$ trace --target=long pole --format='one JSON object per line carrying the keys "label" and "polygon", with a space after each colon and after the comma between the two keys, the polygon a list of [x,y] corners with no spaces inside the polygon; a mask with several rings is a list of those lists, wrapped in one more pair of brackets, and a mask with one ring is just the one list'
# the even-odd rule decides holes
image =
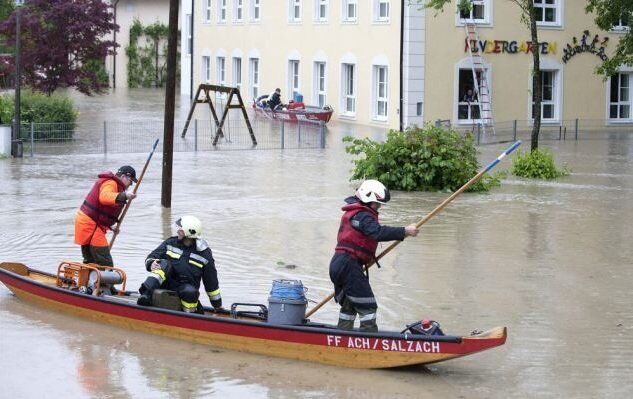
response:
{"label": "long pole", "polygon": [[[451,195],[422,219],[416,223],[416,227],[419,228],[443,209],[458,196],[479,180],[482,176],[493,168],[507,155],[514,151],[521,143],[521,141],[517,141],[507,149],[496,159],[490,163],[460,188]],[[308,318],[334,297],[334,293],[331,293],[330,295],[320,302],[304,316]],[[379,260],[396,247],[401,241],[395,241],[377,256],[376,260]],[[371,262],[365,266],[367,269],[372,266],[375,262]]]}
{"label": "long pole", "polygon": [[19,6],[16,11],[16,27],[15,60],[15,97],[14,128],[12,134],[12,154],[16,157],[21,156],[20,152],[17,147],[17,141],[20,137],[21,123],[21,12]]}
{"label": "long pole", "polygon": [[164,118],[163,160],[162,175],[161,205],[166,208],[171,208],[172,186],[173,150],[174,124],[175,100],[177,47],[179,0],[170,0],[169,19],[169,30],[167,60],[167,73]]}
{"label": "long pole", "polygon": [[[119,233],[122,222],[131,204],[132,199],[130,199],[123,210],[115,228],[113,236],[108,247],[112,248],[117,236]],[[133,192],[135,195],[142,181],[151,159],[159,141],[157,138],[143,168],[141,173],[135,186]]]}

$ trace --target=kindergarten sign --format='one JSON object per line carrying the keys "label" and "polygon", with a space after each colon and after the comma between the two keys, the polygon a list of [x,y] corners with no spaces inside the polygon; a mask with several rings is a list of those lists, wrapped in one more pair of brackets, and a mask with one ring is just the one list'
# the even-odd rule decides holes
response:
{"label": "kindergarten sign", "polygon": [[[503,53],[512,54],[523,53],[528,54],[533,52],[535,47],[531,41],[517,41],[495,40],[469,40],[467,37],[465,40],[464,51],[468,53],[469,45],[473,54],[480,53],[478,52],[489,54],[499,54]],[[556,42],[542,42],[538,44],[538,50],[542,55],[556,54],[557,46]]]}

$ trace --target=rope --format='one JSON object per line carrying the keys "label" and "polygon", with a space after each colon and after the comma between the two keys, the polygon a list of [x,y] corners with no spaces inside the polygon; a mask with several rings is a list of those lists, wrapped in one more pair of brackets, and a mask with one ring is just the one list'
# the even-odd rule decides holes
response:
{"label": "rope", "polygon": [[272,288],[270,293],[270,297],[276,299],[304,300],[305,296],[304,293],[308,290],[302,284],[301,280],[274,280]]}

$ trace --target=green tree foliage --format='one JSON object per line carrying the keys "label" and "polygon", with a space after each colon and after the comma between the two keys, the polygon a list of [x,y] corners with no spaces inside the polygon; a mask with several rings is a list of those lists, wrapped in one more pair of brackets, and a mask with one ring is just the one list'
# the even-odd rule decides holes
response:
{"label": "green tree foliage", "polygon": [[[628,24],[629,28],[633,22],[633,0],[587,0],[586,11],[596,13],[595,22],[602,30],[607,31],[611,30],[621,20]],[[619,41],[614,54],[599,67],[598,72],[607,77],[616,73],[618,67],[622,65],[633,65],[633,30],[629,29],[625,34],[620,37]]]}
{"label": "green tree foliage", "polygon": [[565,167],[558,169],[555,165],[553,155],[548,149],[539,149],[539,150],[523,153],[519,151],[513,163],[512,172],[515,176],[537,179],[549,180],[568,175],[570,171]]}
{"label": "green tree foliage", "polygon": [[[30,90],[25,90],[21,92],[20,100],[21,106],[21,118],[23,125],[27,125],[32,122],[46,124],[64,124],[63,129],[45,129],[44,133],[38,136],[38,138],[59,138],[62,134],[65,139],[69,137],[68,132],[71,131],[70,138],[74,129],[77,115],[72,101],[67,95],[55,93],[49,96],[39,92],[34,92]],[[6,123],[12,120],[14,113],[14,106],[15,98],[13,94],[0,95],[0,121]],[[28,127],[22,127],[21,137],[28,137]]]}
{"label": "green tree foliage", "polygon": [[[391,189],[409,191],[455,191],[478,173],[477,153],[472,136],[468,135],[464,136],[455,131],[447,130],[427,124],[422,128],[410,128],[403,132],[393,130],[389,132],[385,143],[379,143],[368,138],[356,139],[349,137],[344,138],[344,142],[350,143],[346,148],[347,153],[363,156],[353,161],[355,167],[353,171],[352,179],[377,179]],[[471,187],[471,191],[487,191],[491,186],[499,184],[499,177],[486,176]]]}
{"label": "green tree foliage", "polygon": [[126,47],[125,51],[128,58],[128,85],[130,88],[143,87],[163,87],[166,80],[166,63],[167,43],[169,30],[167,26],[158,22],[148,26],[144,27],[139,20],[135,20],[130,30],[130,45]]}

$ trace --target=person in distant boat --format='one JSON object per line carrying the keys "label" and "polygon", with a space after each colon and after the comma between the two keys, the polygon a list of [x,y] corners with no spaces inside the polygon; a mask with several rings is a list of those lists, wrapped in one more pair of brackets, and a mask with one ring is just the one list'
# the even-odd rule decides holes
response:
{"label": "person in distant boat", "polygon": [[202,224],[198,218],[188,215],[184,215],[175,222],[176,235],[167,239],[157,248],[149,254],[145,262],[146,269],[151,273],[139,289],[140,296],[137,301],[138,305],[147,306],[152,305],[152,295],[154,290],[158,288],[176,291],[180,299],[182,308],[185,312],[194,313],[192,312],[202,313],[202,308],[198,300],[201,279],[212,306],[217,309],[222,308],[222,302],[214,259],[210,248],[205,240],[201,238]]}
{"label": "person in distant boat", "polygon": [[268,100],[268,106],[271,110],[275,110],[278,106],[282,105],[281,98],[281,92],[280,88],[276,88],[274,92],[269,95]]}
{"label": "person in distant boat", "polygon": [[113,261],[106,235],[107,230],[112,228],[117,223],[119,216],[127,201],[135,198],[136,194],[125,191],[133,184],[137,182],[135,169],[127,165],[119,168],[115,175],[110,171],[101,173],[76,214],[74,228],[74,242],[82,247],[83,263],[94,263],[104,266],[113,266]]}
{"label": "person in distant boat", "polygon": [[338,233],[335,253],[330,262],[329,274],[335,288],[335,301],[341,305],[338,323],[338,329],[352,330],[358,313],[361,331],[378,331],[376,320],[377,304],[364,266],[377,259],[375,253],[379,241],[387,241],[402,240],[408,236],[416,236],[419,230],[414,223],[405,227],[393,227],[381,225],[378,218],[378,210],[391,199],[389,190],[377,180],[365,180],[357,190],[354,195],[345,199],[346,205],[342,207],[343,213]]}

